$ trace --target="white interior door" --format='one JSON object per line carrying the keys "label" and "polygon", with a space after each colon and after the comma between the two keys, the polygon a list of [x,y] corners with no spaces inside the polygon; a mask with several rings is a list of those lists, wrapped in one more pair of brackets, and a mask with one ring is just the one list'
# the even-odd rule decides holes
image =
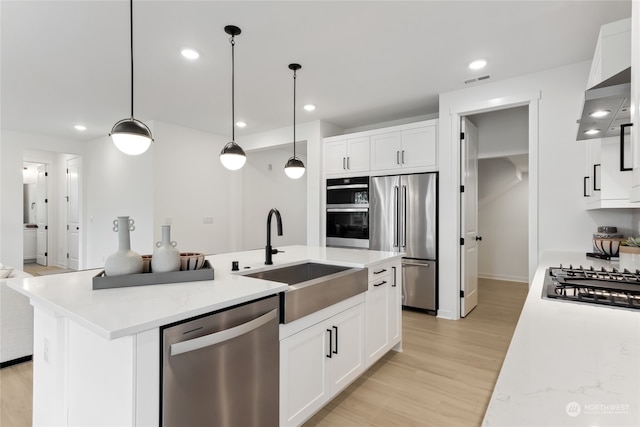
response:
{"label": "white interior door", "polygon": [[461,245],[461,274],[460,313],[463,318],[478,304],[478,280],[477,276],[478,264],[478,246],[477,242],[482,238],[478,236],[477,203],[477,187],[478,171],[477,164],[478,142],[478,128],[466,118],[462,116],[461,121],[461,186],[461,229],[461,235],[464,240]]}
{"label": "white interior door", "polygon": [[36,193],[37,191],[36,206],[37,240],[36,247],[37,245],[36,262],[41,265],[46,266],[48,265],[48,252],[47,248],[48,244],[48,216],[47,181],[47,169],[45,163],[37,166],[37,178]]}
{"label": "white interior door", "polygon": [[67,253],[67,268],[75,270],[79,269],[80,216],[79,207],[80,169],[81,161],[78,157],[67,160]]}

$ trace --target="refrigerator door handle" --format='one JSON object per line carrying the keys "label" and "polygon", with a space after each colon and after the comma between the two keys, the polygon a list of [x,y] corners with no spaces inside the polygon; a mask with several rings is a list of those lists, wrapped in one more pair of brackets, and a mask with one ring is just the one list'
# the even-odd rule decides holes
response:
{"label": "refrigerator door handle", "polygon": [[396,215],[396,219],[394,225],[394,247],[399,247],[399,192],[399,188],[398,186],[394,186],[394,207]]}
{"label": "refrigerator door handle", "polygon": [[406,185],[401,186],[403,190],[402,199],[402,211],[403,209],[402,216],[402,247],[406,249],[406,241],[407,219],[407,189]]}

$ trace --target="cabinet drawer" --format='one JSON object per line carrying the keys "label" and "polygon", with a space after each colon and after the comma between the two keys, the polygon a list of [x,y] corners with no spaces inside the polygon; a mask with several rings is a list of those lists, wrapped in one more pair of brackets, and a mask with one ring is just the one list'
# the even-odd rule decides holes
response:
{"label": "cabinet drawer", "polygon": [[391,275],[393,271],[391,264],[385,264],[376,266],[369,268],[368,277],[369,288],[370,290],[373,286],[375,284],[385,280],[388,282],[392,279]]}

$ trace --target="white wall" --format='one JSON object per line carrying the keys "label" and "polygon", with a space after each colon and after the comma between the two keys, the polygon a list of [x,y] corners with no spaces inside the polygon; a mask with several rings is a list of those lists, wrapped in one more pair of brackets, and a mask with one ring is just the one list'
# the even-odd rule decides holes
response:
{"label": "white wall", "polygon": [[475,115],[469,117],[478,128],[478,158],[489,158],[506,156],[527,153],[529,149],[528,142],[528,108],[524,106]]}
{"label": "white wall", "polygon": [[[262,248],[266,245],[266,223],[268,212],[273,208],[278,209],[282,217],[283,229],[283,236],[277,236],[275,216],[272,220],[271,225],[272,247],[287,245],[306,245],[307,235],[307,173],[297,180],[289,179],[284,172],[284,166],[288,158],[292,156],[292,144],[283,146],[260,150],[254,150],[247,153],[247,162],[243,168],[243,213],[242,218],[243,250],[248,250]],[[296,155],[307,165],[307,160],[305,143],[297,142]]]}
{"label": "white wall", "polygon": [[[56,185],[51,184],[51,197],[61,198],[65,195],[60,191],[64,178],[60,178],[65,157],[61,153],[83,155],[85,147],[83,142],[73,141],[42,135],[2,130],[0,134],[0,262],[18,268],[22,268],[23,244],[23,221],[21,208],[23,200],[22,168],[24,159],[38,162],[42,159],[53,162],[52,173],[58,177]],[[49,258],[50,263],[61,265],[65,262],[60,256],[66,256],[50,249],[60,248],[58,239],[62,238],[66,219],[59,214],[64,204],[60,203],[52,210],[49,220],[53,227],[50,227]]]}
{"label": "white wall", "polygon": [[459,145],[457,139],[459,131],[458,116],[477,113],[483,110],[504,108],[530,103],[529,123],[530,151],[530,177],[532,190],[529,216],[533,223],[529,234],[532,245],[530,267],[537,262],[538,253],[548,250],[585,251],[591,247],[591,236],[594,230],[605,222],[631,228],[631,214],[627,212],[588,212],[584,210],[581,179],[585,162],[584,147],[575,140],[576,120],[580,113],[590,62],[580,63],[502,81],[489,82],[457,91],[441,94],[440,99],[439,153],[440,175],[440,317],[459,318],[459,273],[460,269],[459,242]]}
{"label": "white wall", "polygon": [[478,256],[478,276],[501,280],[528,282],[528,173],[518,173],[516,167],[506,158],[480,160],[478,164],[478,232],[482,239],[479,243]]}
{"label": "white wall", "polygon": [[131,249],[141,254],[151,254],[153,241],[153,153],[156,148],[153,144],[149,151],[139,156],[129,156],[119,151],[114,145],[109,137],[106,136],[86,143],[87,149],[82,163],[85,207],[83,221],[86,226],[84,235],[86,251],[84,268],[98,268],[104,266],[105,258],[118,249],[117,233],[113,231],[113,221],[119,216],[128,216],[135,221],[135,229],[131,234]]}
{"label": "white wall", "polygon": [[[306,240],[306,245],[320,245],[323,240],[321,233],[321,209],[323,197],[322,190],[322,175],[323,171],[321,139],[339,130],[331,124],[315,121],[296,125],[296,140],[306,142],[307,157],[305,163],[307,184],[306,189],[307,193],[306,198],[307,207],[306,214],[307,229]],[[238,142],[245,151],[292,143],[293,135],[293,127],[286,127],[271,131],[245,136]]]}
{"label": "white wall", "polygon": [[[172,227],[171,239],[178,243],[178,249],[183,252],[200,252],[211,254],[234,251],[241,249],[241,236],[239,232],[242,221],[242,170],[230,171],[223,167],[219,159],[220,151],[228,141],[228,137],[203,132],[168,123],[155,121],[153,130],[155,139],[153,173],[154,179],[152,191],[155,196],[152,213],[154,220],[153,241],[159,241],[161,236],[161,226],[170,219]],[[205,218],[212,218],[212,223],[205,223]]]}

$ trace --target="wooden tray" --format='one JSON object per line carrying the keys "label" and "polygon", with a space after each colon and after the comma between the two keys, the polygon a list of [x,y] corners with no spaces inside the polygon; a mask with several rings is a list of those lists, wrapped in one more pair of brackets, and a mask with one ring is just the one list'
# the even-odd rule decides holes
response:
{"label": "wooden tray", "polygon": [[93,277],[93,290],[137,286],[185,282],[210,280],[214,280],[214,270],[207,259],[200,270],[190,270],[161,273],[146,273],[115,276],[105,276],[104,270],[97,275]]}

